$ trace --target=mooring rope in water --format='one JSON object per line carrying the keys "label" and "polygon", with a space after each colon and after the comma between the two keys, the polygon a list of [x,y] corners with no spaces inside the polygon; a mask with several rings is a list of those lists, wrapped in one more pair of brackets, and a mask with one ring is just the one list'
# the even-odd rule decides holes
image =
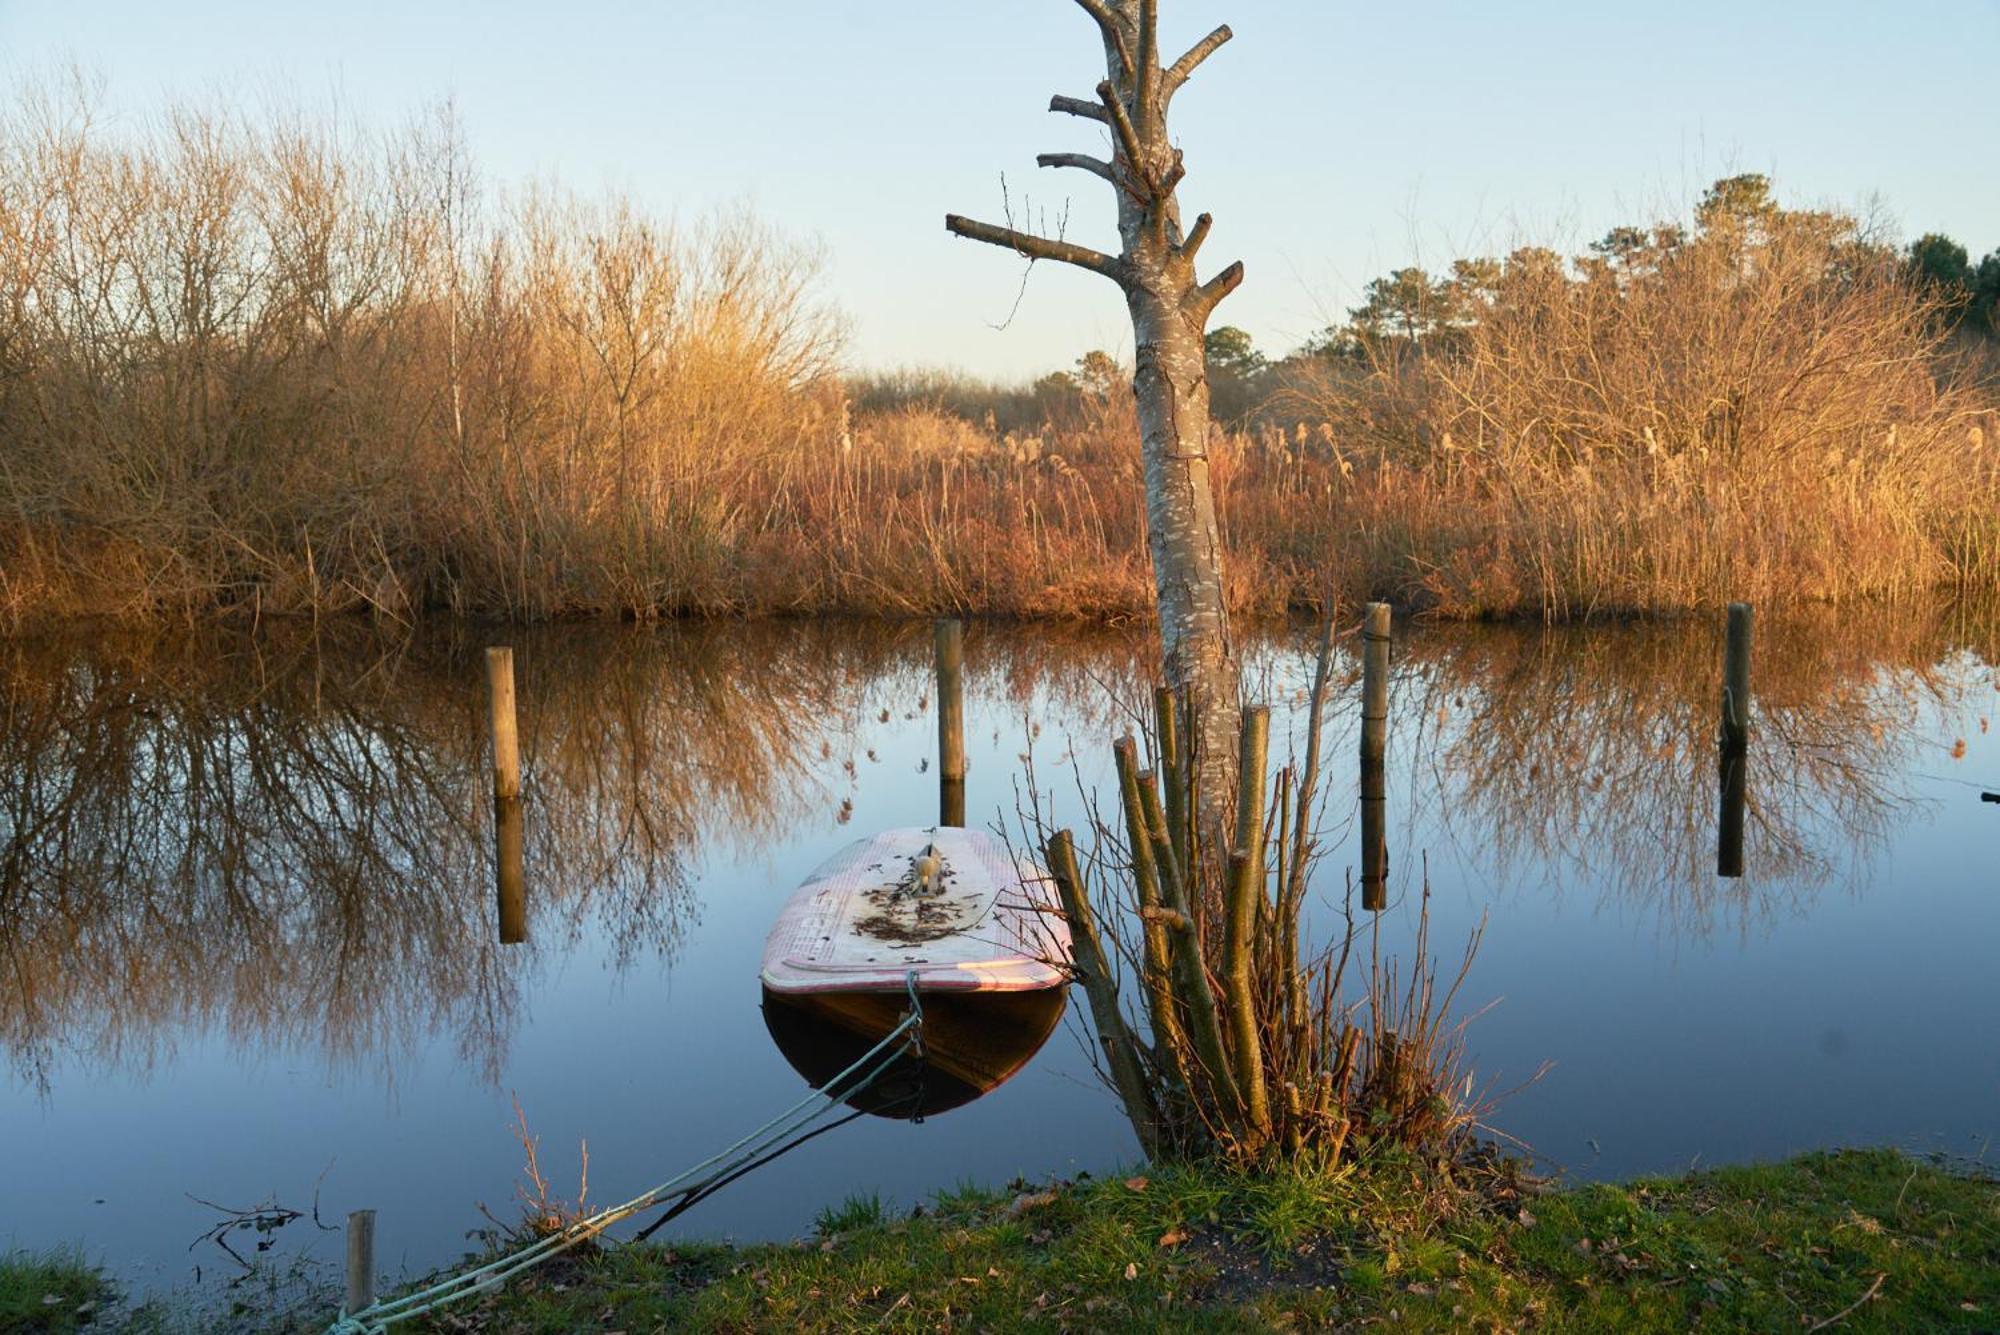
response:
{"label": "mooring rope in water", "polygon": [[[474,1295],[497,1291],[507,1280],[599,1234],[617,1222],[670,1199],[704,1195],[767,1159],[773,1145],[806,1129],[848,1099],[868,1088],[896,1062],[911,1035],[921,1056],[922,1011],[914,969],[905,978],[911,1009],[879,1043],[840,1073],[764,1125],[718,1153],[624,1203],[595,1212],[525,1246],[515,1252],[402,1297],[377,1302],[355,1313],[342,1312],[325,1335],[382,1335],[389,1327]],[[844,1087],[859,1072],[861,1078]]]}

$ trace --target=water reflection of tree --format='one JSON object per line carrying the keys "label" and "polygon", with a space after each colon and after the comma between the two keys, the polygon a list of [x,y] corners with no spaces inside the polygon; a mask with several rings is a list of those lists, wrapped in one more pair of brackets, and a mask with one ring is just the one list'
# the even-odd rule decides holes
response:
{"label": "water reflection of tree", "polygon": [[[592,933],[609,940],[619,962],[669,957],[698,909],[689,886],[703,851],[757,843],[832,807],[817,778],[822,756],[863,747],[882,713],[915,714],[929,691],[929,627],[776,622],[635,629],[557,627],[505,633],[517,648],[529,823],[530,945],[495,946],[483,671],[473,631],[384,639],[353,623],[163,641],[0,643],[0,1046],[32,1080],[63,1056],[143,1068],[179,1033],[210,1028],[264,1047],[383,1062],[428,1033],[452,1033],[471,1067],[496,1073],[514,1024],[525,968],[542,948]],[[1398,638],[1393,755],[1425,829],[1450,832],[1495,889],[1545,868],[1558,884],[1598,887],[1686,932],[1765,915],[1824,884],[1842,857],[1859,864],[1909,798],[1902,778],[1919,746],[1918,719],[2000,657],[2000,620],[1979,612],[1898,608],[1759,625],[1748,878],[1714,879],[1718,631],[1702,622],[1609,629],[1422,628]],[[1129,726],[1147,709],[1145,630],[973,625],[966,646],[973,706],[1007,737],[1051,723],[1090,745]],[[1290,637],[1251,646],[1245,680],[1281,705],[1298,684]],[[1336,876],[1353,791],[1335,789],[1324,830]],[[1336,691],[1332,753],[1352,755],[1352,678]]]}
{"label": "water reflection of tree", "polygon": [[1961,608],[1834,609],[1758,625],[1745,878],[1719,881],[1715,873],[1719,781],[1716,751],[1721,652],[1719,626],[1702,621],[1621,627],[1460,627],[1423,630],[1398,644],[1401,678],[1393,730],[1406,730],[1411,789],[1422,823],[1451,833],[1474,867],[1504,887],[1543,873],[1552,885],[1586,886],[1651,913],[1673,931],[1701,934],[1728,918],[1740,926],[1799,907],[1842,876],[1862,877],[1890,827],[1913,803],[1907,772],[1921,749],[1939,741],[1922,730],[1928,716],[1950,711],[1993,645],[1980,637],[1994,621]]}
{"label": "water reflection of tree", "polygon": [[[476,642],[448,640],[383,641],[349,625],[315,636],[300,629],[244,638],[209,632],[178,643],[8,643],[0,654],[0,1044],[35,1079],[61,1054],[140,1067],[154,1060],[171,1034],[195,1025],[274,1047],[322,1051],[334,1063],[393,1052],[426,1031],[454,1032],[469,1064],[496,1072],[514,1020],[524,955],[495,946],[484,706]],[[803,765],[836,707],[877,665],[863,642],[741,628],[620,634],[555,630],[517,635],[529,807],[532,938],[542,942],[606,930],[624,961],[644,952],[670,957],[695,906],[688,892],[691,850],[768,830],[800,810],[811,789]]]}

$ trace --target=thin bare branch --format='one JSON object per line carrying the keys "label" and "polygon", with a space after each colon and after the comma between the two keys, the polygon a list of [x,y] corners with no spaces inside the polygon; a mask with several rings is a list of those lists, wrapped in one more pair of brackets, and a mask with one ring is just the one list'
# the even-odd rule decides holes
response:
{"label": "thin bare branch", "polygon": [[1225,24],[1218,27],[1188,50],[1165,72],[1162,93],[1163,100],[1170,100],[1178,89],[1213,52],[1232,38],[1233,34],[1229,26]]}
{"label": "thin bare branch", "polygon": [[948,214],[945,220],[946,229],[956,235],[1006,248],[1033,259],[1046,259],[1071,264],[1116,279],[1120,277],[1122,266],[1117,258],[1082,246]]}
{"label": "thin bare branch", "polygon": [[1116,52],[1124,79],[1130,83],[1134,74],[1134,60],[1131,48],[1118,18],[1102,0],[1075,0],[1096,21],[1106,41]]}
{"label": "thin bare branch", "polygon": [[1111,164],[1085,154],[1063,152],[1039,154],[1036,159],[1038,167],[1051,168],[1069,167],[1087,171],[1109,182],[1116,182]]}
{"label": "thin bare branch", "polygon": [[1065,114],[1091,120],[1105,124],[1109,124],[1109,115],[1103,105],[1093,101],[1058,94],[1051,97],[1048,111]]}
{"label": "thin bare branch", "polygon": [[1202,322],[1206,321],[1215,306],[1243,281],[1244,269],[1241,261],[1232,263],[1208,281],[1189,292],[1183,305]]}
{"label": "thin bare branch", "polygon": [[1097,90],[1124,153],[1133,182],[1149,184],[1143,164],[1143,154],[1136,130],[1114,85],[1108,80],[1098,84]]}
{"label": "thin bare branch", "polygon": [[1205,212],[1198,216],[1179,248],[1180,256],[1192,263],[1206,238],[1212,225],[1212,215]]}

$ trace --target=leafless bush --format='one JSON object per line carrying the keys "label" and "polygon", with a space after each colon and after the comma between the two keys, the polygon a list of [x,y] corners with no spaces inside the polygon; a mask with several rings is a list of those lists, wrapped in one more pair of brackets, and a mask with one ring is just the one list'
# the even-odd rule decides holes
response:
{"label": "leafless bush", "polygon": [[1478,932],[1444,985],[1430,949],[1427,889],[1410,961],[1385,956],[1376,919],[1358,928],[1349,897],[1343,930],[1318,947],[1306,939],[1301,919],[1315,844],[1321,713],[1329,681],[1333,634],[1328,628],[1312,690],[1306,756],[1266,779],[1268,710],[1245,709],[1232,849],[1207,847],[1197,809],[1184,705],[1160,691],[1151,743],[1156,765],[1142,771],[1135,739],[1115,743],[1119,786],[1112,817],[1093,815],[1089,847],[1081,858],[1071,833],[1029,817],[1030,835],[1044,848],[1073,942],[1074,970],[1089,1005],[1103,1060],[1101,1068],[1148,1155],[1171,1158],[1218,1156],[1243,1164],[1283,1159],[1329,1168],[1380,1144],[1447,1159],[1462,1150],[1485,1107],[1464,1067],[1463,1023],[1453,1005],[1478,947]]}
{"label": "leafless bush", "polygon": [[711,585],[712,551],[766,518],[754,505],[768,480],[831,438],[825,385],[838,326],[815,292],[817,257],[737,212],[682,226],[658,225],[619,200],[593,204],[541,189],[508,204],[483,193],[448,112],[394,136],[364,137],[295,116],[257,124],[233,113],[173,107],[147,131],[111,139],[92,121],[88,91],[42,89],[22,97],[0,120],[0,519],[6,571],[0,601],[12,611],[334,610],[365,606],[398,618],[419,606],[517,614],[594,610],[644,614],[729,596]]}

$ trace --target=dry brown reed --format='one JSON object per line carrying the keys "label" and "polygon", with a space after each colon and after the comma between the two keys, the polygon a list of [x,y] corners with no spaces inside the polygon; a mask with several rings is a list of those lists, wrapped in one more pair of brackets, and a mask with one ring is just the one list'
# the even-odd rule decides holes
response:
{"label": "dry brown reed", "polygon": [[[107,131],[77,80],[43,82],[0,111],[0,628],[89,614],[130,618],[436,611],[508,617],[804,612],[1149,615],[1153,600],[1130,396],[1059,376],[1018,393],[922,373],[839,381],[839,321],[818,287],[818,256],[738,211],[679,225],[542,186],[508,197],[483,186],[448,111],[379,136],[292,112],[261,117],[175,106],[138,131]],[[2000,578],[2000,419],[1938,370],[1936,325],[1904,275],[1827,214],[1780,213],[1568,268],[1546,252],[1518,252],[1435,349],[1377,339],[1368,362],[1334,361],[1294,385],[1287,426],[1216,434],[1212,447],[1234,607],[1253,614],[1380,596],[1454,616],[1541,615],[1846,599]]]}
{"label": "dry brown reed", "polygon": [[1767,207],[1739,213],[1713,203],[1692,232],[1670,225],[1624,234],[1624,245],[1567,265],[1548,250],[1519,250],[1462,298],[1466,306],[1436,338],[1364,340],[1356,362],[1329,362],[1294,386],[1301,402],[1327,421],[1344,477],[1336,512],[1314,542],[1351,567],[1348,581],[1454,616],[1535,613],[1546,617],[1713,606],[1733,598],[1769,605],[1887,595],[1943,585],[1990,585],[2000,573],[2000,468],[1992,407],[1947,371],[1930,306],[1889,250],[1869,244],[1851,218]]}
{"label": "dry brown reed", "polygon": [[448,112],[392,136],[369,137],[292,116],[256,123],[241,114],[173,107],[146,130],[113,138],[92,121],[88,93],[40,90],[20,98],[0,123],[0,607],[11,613],[375,610],[398,618],[423,607],[512,615],[709,609],[741,600],[731,564],[785,502],[771,484],[823,449],[833,430],[824,385],[839,328],[815,289],[817,257],[738,212],[671,227],[642,217],[621,199],[592,203],[542,188],[505,203],[483,193]]}

